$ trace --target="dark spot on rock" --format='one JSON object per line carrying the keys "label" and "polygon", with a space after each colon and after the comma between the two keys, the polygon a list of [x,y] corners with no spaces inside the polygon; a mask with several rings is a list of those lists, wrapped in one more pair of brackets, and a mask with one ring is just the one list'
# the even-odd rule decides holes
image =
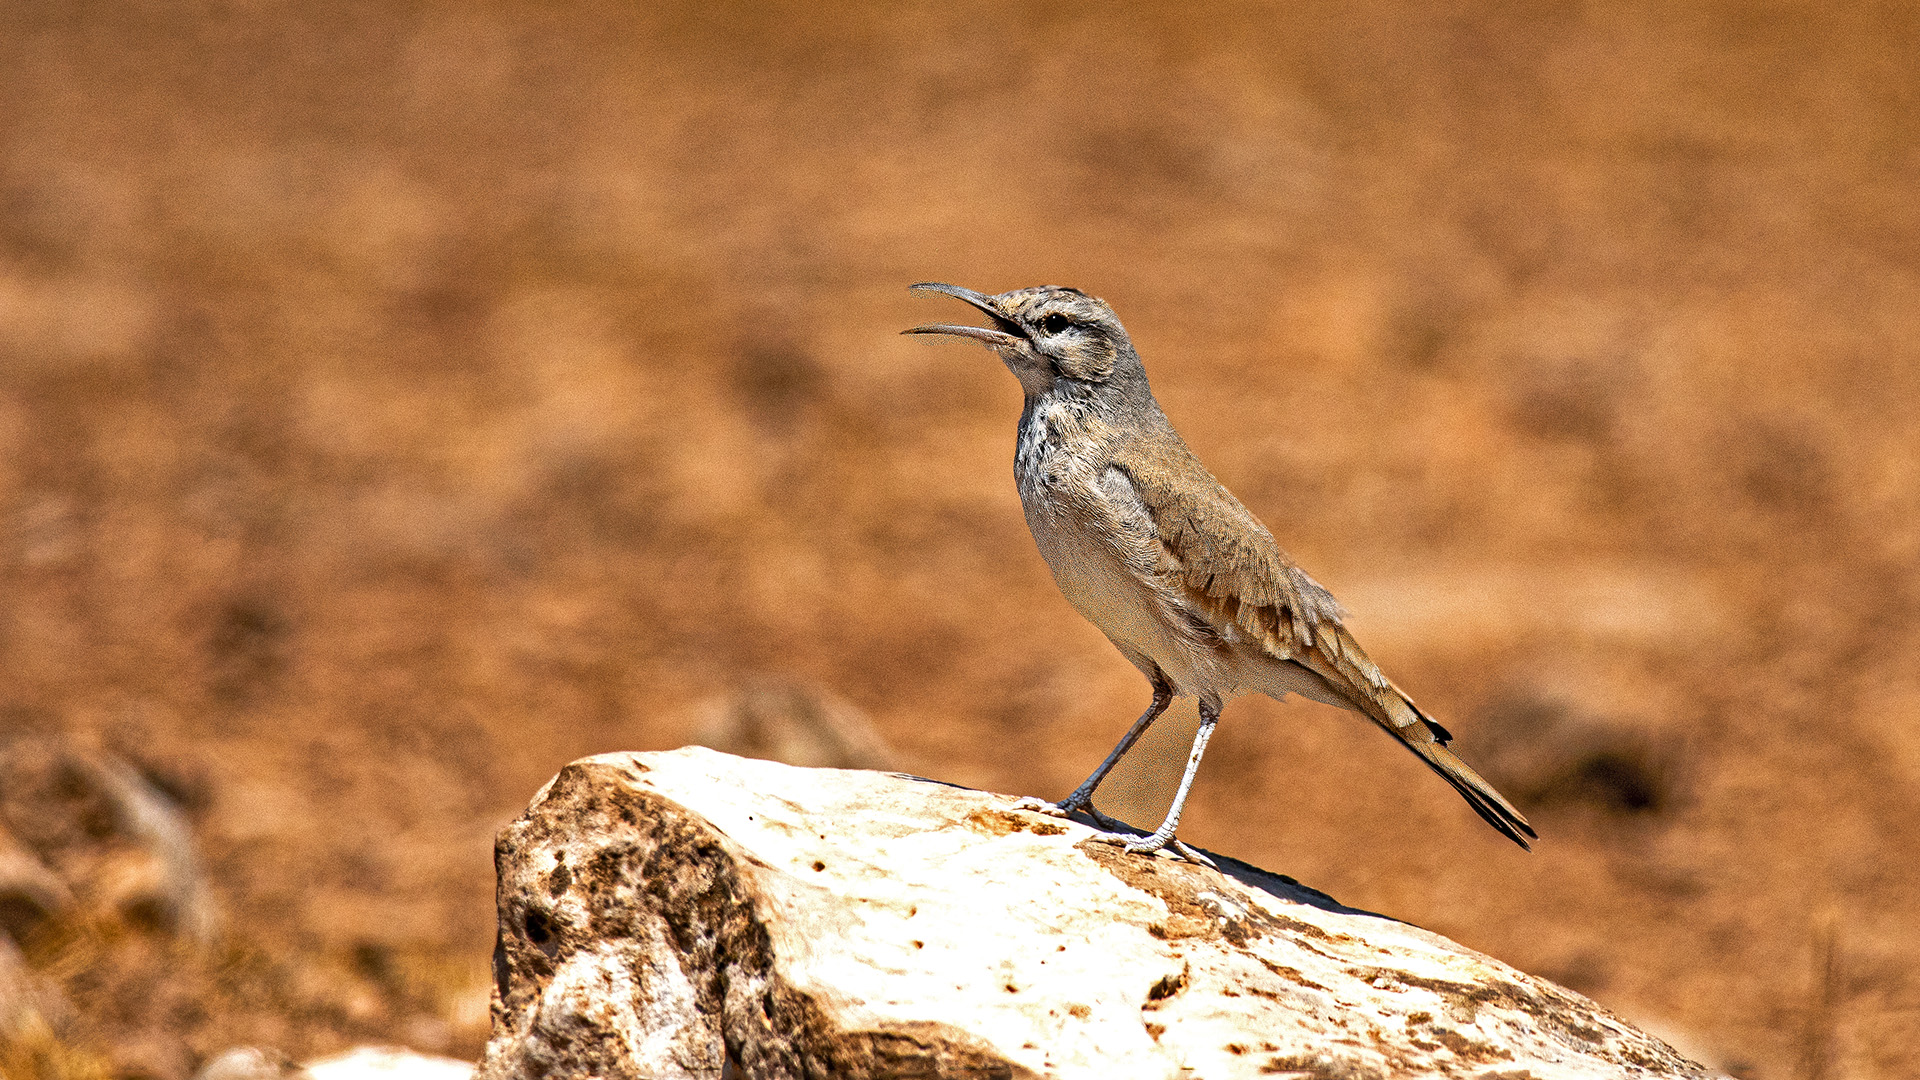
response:
{"label": "dark spot on rock", "polygon": [[[1275,914],[1257,905],[1237,902],[1231,906],[1239,913],[1227,916],[1221,903],[1211,895],[1204,899],[1201,894],[1239,886],[1238,880],[1223,881],[1217,872],[1182,862],[1140,858],[1114,845],[1088,839],[1074,846],[1124,883],[1156,897],[1168,907],[1169,919],[1148,927],[1149,933],[1162,940],[1189,938],[1221,938],[1240,946],[1252,937],[1268,933],[1284,933],[1305,946],[1308,939],[1333,943],[1335,938],[1313,924]],[[1291,900],[1331,899],[1305,889],[1294,895],[1290,890],[1284,897]]]}
{"label": "dark spot on rock", "polygon": [[1434,1029],[1433,1036],[1463,1062],[1482,1063],[1513,1060],[1511,1052],[1494,1044],[1475,1041],[1451,1029]]}
{"label": "dark spot on rock", "polygon": [[1155,982],[1149,989],[1147,997],[1150,1002],[1162,1001],[1178,993],[1188,985],[1190,974],[1190,967],[1185,967],[1181,972],[1164,976]]}
{"label": "dark spot on rock", "polygon": [[1260,1074],[1294,1074],[1314,1080],[1383,1080],[1383,1073],[1367,1064],[1320,1055],[1275,1056],[1261,1065]]}
{"label": "dark spot on rock", "polygon": [[510,967],[506,951],[504,926],[496,926],[496,940],[492,955],[492,968],[497,995],[500,1001],[509,1000]]}
{"label": "dark spot on rock", "polygon": [[1039,1080],[1037,1075],[998,1056],[989,1046],[960,1029],[936,1022],[910,1021],[893,1024],[887,1030],[844,1033],[837,1044],[822,1055],[821,1071],[809,1075],[841,1077],[962,1077],[980,1080]]}
{"label": "dark spot on rock", "polygon": [[524,933],[528,941],[551,959],[557,952],[558,945],[556,928],[549,916],[538,910],[528,910],[523,921]]}
{"label": "dark spot on rock", "polygon": [[570,886],[573,880],[571,871],[564,861],[560,861],[549,875],[547,883],[547,891],[551,897],[557,897],[564,893]]}
{"label": "dark spot on rock", "polygon": [[1035,821],[1025,814],[998,809],[980,809],[968,813],[962,822],[972,830],[991,837],[1003,836],[1022,831],[1029,831],[1043,836],[1064,834],[1067,830],[1062,826],[1048,821]]}
{"label": "dark spot on rock", "polygon": [[1255,958],[1272,973],[1295,984],[1314,990],[1326,991],[1327,988],[1305,976],[1302,972],[1292,967],[1278,964],[1256,954]]}
{"label": "dark spot on rock", "polygon": [[1150,1036],[1157,1042],[1166,1030],[1166,1026],[1161,1024],[1149,1022],[1145,1025],[1145,1029]]}
{"label": "dark spot on rock", "polygon": [[811,865],[812,869],[817,872],[824,871],[825,867],[825,863],[820,860],[814,860]]}

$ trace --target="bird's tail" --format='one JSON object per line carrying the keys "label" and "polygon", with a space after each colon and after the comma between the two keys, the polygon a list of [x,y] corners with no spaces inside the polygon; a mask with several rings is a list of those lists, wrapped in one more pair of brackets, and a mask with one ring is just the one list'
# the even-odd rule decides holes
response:
{"label": "bird's tail", "polygon": [[1524,849],[1531,850],[1529,840],[1537,838],[1537,834],[1521,813],[1446,745],[1449,735],[1437,723],[1422,717],[1407,728],[1389,727],[1390,731],[1436,773],[1448,782],[1486,822]]}
{"label": "bird's tail", "polygon": [[1293,657],[1297,663],[1320,676],[1329,691],[1345,705],[1364,714],[1384,728],[1454,788],[1488,824],[1526,850],[1532,850],[1529,841],[1539,837],[1521,813],[1447,746],[1453,737],[1442,725],[1427,715],[1373,664],[1343,627],[1322,625],[1311,649]]}

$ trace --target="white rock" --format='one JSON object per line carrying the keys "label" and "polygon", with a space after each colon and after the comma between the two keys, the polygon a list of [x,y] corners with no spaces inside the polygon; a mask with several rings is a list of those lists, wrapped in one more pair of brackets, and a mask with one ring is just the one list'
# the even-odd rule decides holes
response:
{"label": "white rock", "polygon": [[195,1080],[470,1080],[476,1070],[473,1063],[423,1054],[401,1047],[367,1045],[297,1065],[272,1048],[238,1047],[227,1051],[208,1061],[195,1076]]}
{"label": "white rock", "polygon": [[258,1047],[235,1047],[209,1060],[195,1075],[194,1080],[302,1080],[304,1074],[286,1055],[274,1049]]}
{"label": "white rock", "polygon": [[691,748],[667,754],[609,754],[568,765],[500,837],[494,1035],[481,1066],[482,1076],[783,1077],[1408,1077],[1557,1078],[1707,1075],[1704,1069],[1584,998],[1407,924],[1349,908],[1290,880],[1221,858],[1222,871],[1121,852],[1081,825],[1012,809],[1015,799],[884,773],[798,769]]}
{"label": "white rock", "polygon": [[475,1070],[473,1063],[442,1057],[423,1054],[405,1048],[381,1046],[361,1046],[345,1052],[305,1063],[302,1070],[308,1080],[470,1080]]}

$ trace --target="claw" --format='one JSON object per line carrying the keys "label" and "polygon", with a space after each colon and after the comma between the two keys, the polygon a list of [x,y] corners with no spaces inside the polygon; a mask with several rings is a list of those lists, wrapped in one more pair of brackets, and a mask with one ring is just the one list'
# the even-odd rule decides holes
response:
{"label": "claw", "polygon": [[1170,834],[1164,836],[1156,832],[1144,837],[1113,836],[1111,841],[1120,845],[1130,854],[1156,855],[1164,850],[1194,864],[1217,870],[1217,865],[1206,855]]}
{"label": "claw", "polygon": [[1163,835],[1157,832],[1146,837],[1129,839],[1124,843],[1124,847],[1127,852],[1133,854],[1155,854],[1175,842],[1171,834]]}
{"label": "claw", "polygon": [[1069,817],[1073,811],[1062,804],[1056,804],[1034,797],[1020,798],[1011,809],[1038,813],[1053,817]]}
{"label": "claw", "polygon": [[1175,838],[1171,843],[1172,848],[1180,855],[1189,861],[1210,869],[1218,870],[1217,865],[1208,857],[1199,851]]}
{"label": "claw", "polygon": [[1128,824],[1103,813],[1094,807],[1090,799],[1078,800],[1071,796],[1058,804],[1035,797],[1023,797],[1013,804],[1011,809],[1039,813],[1050,817],[1067,818],[1083,811],[1101,831],[1091,839],[1124,847],[1130,853],[1154,854],[1165,849],[1190,862],[1216,870],[1216,864],[1208,857],[1170,834],[1164,837],[1157,833],[1142,837]]}
{"label": "claw", "polygon": [[1035,812],[1057,817],[1069,817],[1076,813],[1084,812],[1105,826],[1114,820],[1094,809],[1090,795],[1077,791],[1058,803],[1052,803],[1036,797],[1023,797],[1014,804],[1013,809]]}

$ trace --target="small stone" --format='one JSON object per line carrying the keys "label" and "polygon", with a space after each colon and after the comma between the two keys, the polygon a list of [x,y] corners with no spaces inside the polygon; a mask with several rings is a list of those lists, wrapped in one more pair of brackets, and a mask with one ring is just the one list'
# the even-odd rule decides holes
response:
{"label": "small stone", "polygon": [[238,1047],[227,1051],[208,1061],[195,1075],[194,1080],[304,1080],[300,1068],[285,1055],[276,1049],[253,1047]]}

